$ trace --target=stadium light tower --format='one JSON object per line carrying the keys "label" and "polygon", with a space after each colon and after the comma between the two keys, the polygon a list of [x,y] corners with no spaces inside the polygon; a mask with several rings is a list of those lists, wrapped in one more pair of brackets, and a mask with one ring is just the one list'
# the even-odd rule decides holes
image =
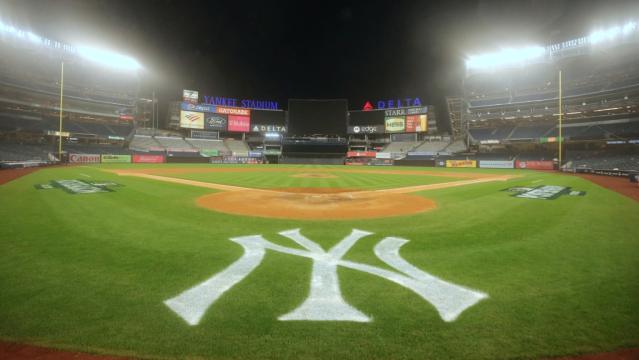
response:
{"label": "stadium light tower", "polygon": [[[85,59],[96,63],[104,67],[108,67],[116,70],[128,72],[136,72],[142,69],[142,66],[133,58],[110,51],[86,46],[75,47],[75,52],[81,57]],[[59,137],[58,152],[59,160],[62,161],[63,109],[64,77],[64,58],[61,61],[60,101],[59,120]]]}

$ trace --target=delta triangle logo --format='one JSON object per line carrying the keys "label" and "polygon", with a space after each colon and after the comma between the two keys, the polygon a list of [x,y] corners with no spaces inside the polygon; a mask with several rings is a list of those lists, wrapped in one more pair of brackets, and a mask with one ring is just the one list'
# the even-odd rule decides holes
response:
{"label": "delta triangle logo", "polygon": [[191,326],[197,325],[210,307],[227,291],[244,279],[261,264],[267,250],[312,259],[312,269],[309,294],[303,303],[289,313],[279,316],[279,321],[334,321],[371,322],[372,318],[346,302],[341,293],[337,270],[339,266],[359,271],[382,278],[411,290],[420,297],[434,306],[441,318],[447,322],[452,322],[464,311],[489,296],[485,293],[445,281],[423,271],[403,259],[399,253],[400,248],[409,241],[398,237],[385,237],[374,248],[374,254],[393,270],[342,259],[347,252],[360,239],[374,233],[356,229],[327,251],[301,234],[299,228],[278,233],[296,242],[301,248],[286,247],[270,242],[261,235],[243,236],[229,239],[244,248],[244,254],[230,266],[201,283],[163,302],[173,311]]}
{"label": "delta triangle logo", "polygon": [[370,101],[366,101],[366,102],[363,107],[363,111],[369,111],[374,109],[374,108]]}

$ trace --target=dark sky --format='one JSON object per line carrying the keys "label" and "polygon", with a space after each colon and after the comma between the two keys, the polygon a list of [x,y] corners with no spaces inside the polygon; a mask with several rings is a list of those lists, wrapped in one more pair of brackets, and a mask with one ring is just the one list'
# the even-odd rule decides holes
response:
{"label": "dark sky", "polygon": [[134,56],[145,66],[144,83],[159,90],[161,100],[178,99],[182,88],[197,89],[202,94],[278,101],[285,107],[288,98],[347,98],[351,109],[359,109],[365,100],[392,99],[419,96],[424,104],[442,103],[443,95],[458,93],[464,56],[502,46],[514,46],[530,43],[546,44],[586,34],[596,26],[614,25],[639,16],[638,1],[569,1],[565,0],[489,1],[339,1],[313,1],[273,2],[159,0],[155,1],[77,0],[0,0],[0,18],[19,27],[28,28],[43,36],[73,43],[88,43],[108,47]]}

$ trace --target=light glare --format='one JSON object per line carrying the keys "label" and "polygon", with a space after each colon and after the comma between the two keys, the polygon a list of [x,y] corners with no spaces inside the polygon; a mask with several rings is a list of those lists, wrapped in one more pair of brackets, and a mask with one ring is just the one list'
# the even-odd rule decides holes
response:
{"label": "light glare", "polygon": [[114,68],[125,70],[136,70],[141,69],[141,65],[133,58],[113,52],[107,50],[83,46],[78,46],[77,49],[78,54],[86,59]]}

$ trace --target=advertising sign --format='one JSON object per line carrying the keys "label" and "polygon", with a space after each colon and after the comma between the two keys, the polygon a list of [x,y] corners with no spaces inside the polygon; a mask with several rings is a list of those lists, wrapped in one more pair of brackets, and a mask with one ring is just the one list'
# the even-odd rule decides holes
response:
{"label": "advertising sign", "polygon": [[258,124],[254,124],[252,125],[251,126],[251,132],[258,133],[267,133],[265,132],[274,133],[286,133],[287,131],[286,126],[280,125],[270,125]]}
{"label": "advertising sign", "polygon": [[233,132],[250,132],[250,117],[246,116],[232,115],[228,115],[228,131]]}
{"label": "advertising sign", "polygon": [[385,110],[385,116],[389,117],[394,116],[402,116],[411,115],[426,114],[428,111],[428,107],[414,107],[410,108],[403,108],[391,109]]}
{"label": "advertising sign", "polygon": [[401,116],[393,116],[391,117],[385,117],[385,132],[388,133],[405,132],[405,117]]}
{"label": "advertising sign", "polygon": [[428,127],[427,126],[427,115],[406,115],[406,131],[411,133],[416,132],[426,132]]}
{"label": "advertising sign", "polygon": [[235,108],[229,107],[217,106],[216,111],[216,112],[220,114],[235,115],[239,115],[249,117],[251,112],[249,109],[241,108]]}
{"label": "advertising sign", "polygon": [[389,159],[393,158],[390,156],[393,154],[386,152],[377,152],[375,157],[378,159]]}
{"label": "advertising sign", "polygon": [[502,161],[484,160],[480,160],[479,163],[479,167],[482,168],[497,168],[510,169],[514,168],[514,161]]}
{"label": "advertising sign", "polygon": [[135,163],[164,163],[165,159],[164,155],[160,155],[140,154],[134,154],[132,157],[132,162]]}
{"label": "advertising sign", "polygon": [[197,104],[199,99],[199,92],[197,91],[184,89],[183,92],[183,101],[188,103]]}
{"label": "advertising sign", "polygon": [[101,162],[104,163],[130,163],[131,161],[131,155],[107,155],[103,154],[102,156],[101,154]]}
{"label": "advertising sign", "polygon": [[253,157],[243,156],[224,156],[220,157],[210,158],[210,163],[215,164],[261,164],[263,159]]}
{"label": "advertising sign", "polygon": [[261,158],[263,155],[264,154],[260,151],[249,151],[248,153],[248,157],[249,157],[256,158],[254,157]]}
{"label": "advertising sign", "polygon": [[199,129],[204,129],[204,113],[200,112],[195,112],[181,110],[180,115],[180,128]]}
{"label": "advertising sign", "polygon": [[347,157],[366,157],[375,158],[377,153],[373,151],[348,151],[347,153]]}
{"label": "advertising sign", "polygon": [[204,112],[208,112],[212,113],[216,112],[216,108],[215,105],[203,104],[194,104],[186,102],[182,102],[181,105],[181,110],[189,111]]}
{"label": "advertising sign", "polygon": [[524,169],[545,170],[553,170],[554,168],[554,162],[552,161],[523,161],[517,160],[515,163],[515,167],[519,169]]}
{"label": "advertising sign", "polygon": [[362,125],[358,126],[349,126],[347,130],[348,134],[383,134],[384,132],[384,126],[382,125]]}
{"label": "advertising sign", "polygon": [[227,127],[228,121],[227,115],[212,113],[205,113],[204,128],[207,130],[226,131]]}
{"label": "advertising sign", "polygon": [[446,167],[453,168],[475,168],[476,166],[476,160],[446,160]]}
{"label": "advertising sign", "polygon": [[100,155],[98,154],[69,154],[69,162],[72,163],[99,163],[100,161]]}
{"label": "advertising sign", "polygon": [[217,149],[202,149],[201,151],[200,149],[200,154],[206,157],[220,156],[219,155],[219,150]]}

